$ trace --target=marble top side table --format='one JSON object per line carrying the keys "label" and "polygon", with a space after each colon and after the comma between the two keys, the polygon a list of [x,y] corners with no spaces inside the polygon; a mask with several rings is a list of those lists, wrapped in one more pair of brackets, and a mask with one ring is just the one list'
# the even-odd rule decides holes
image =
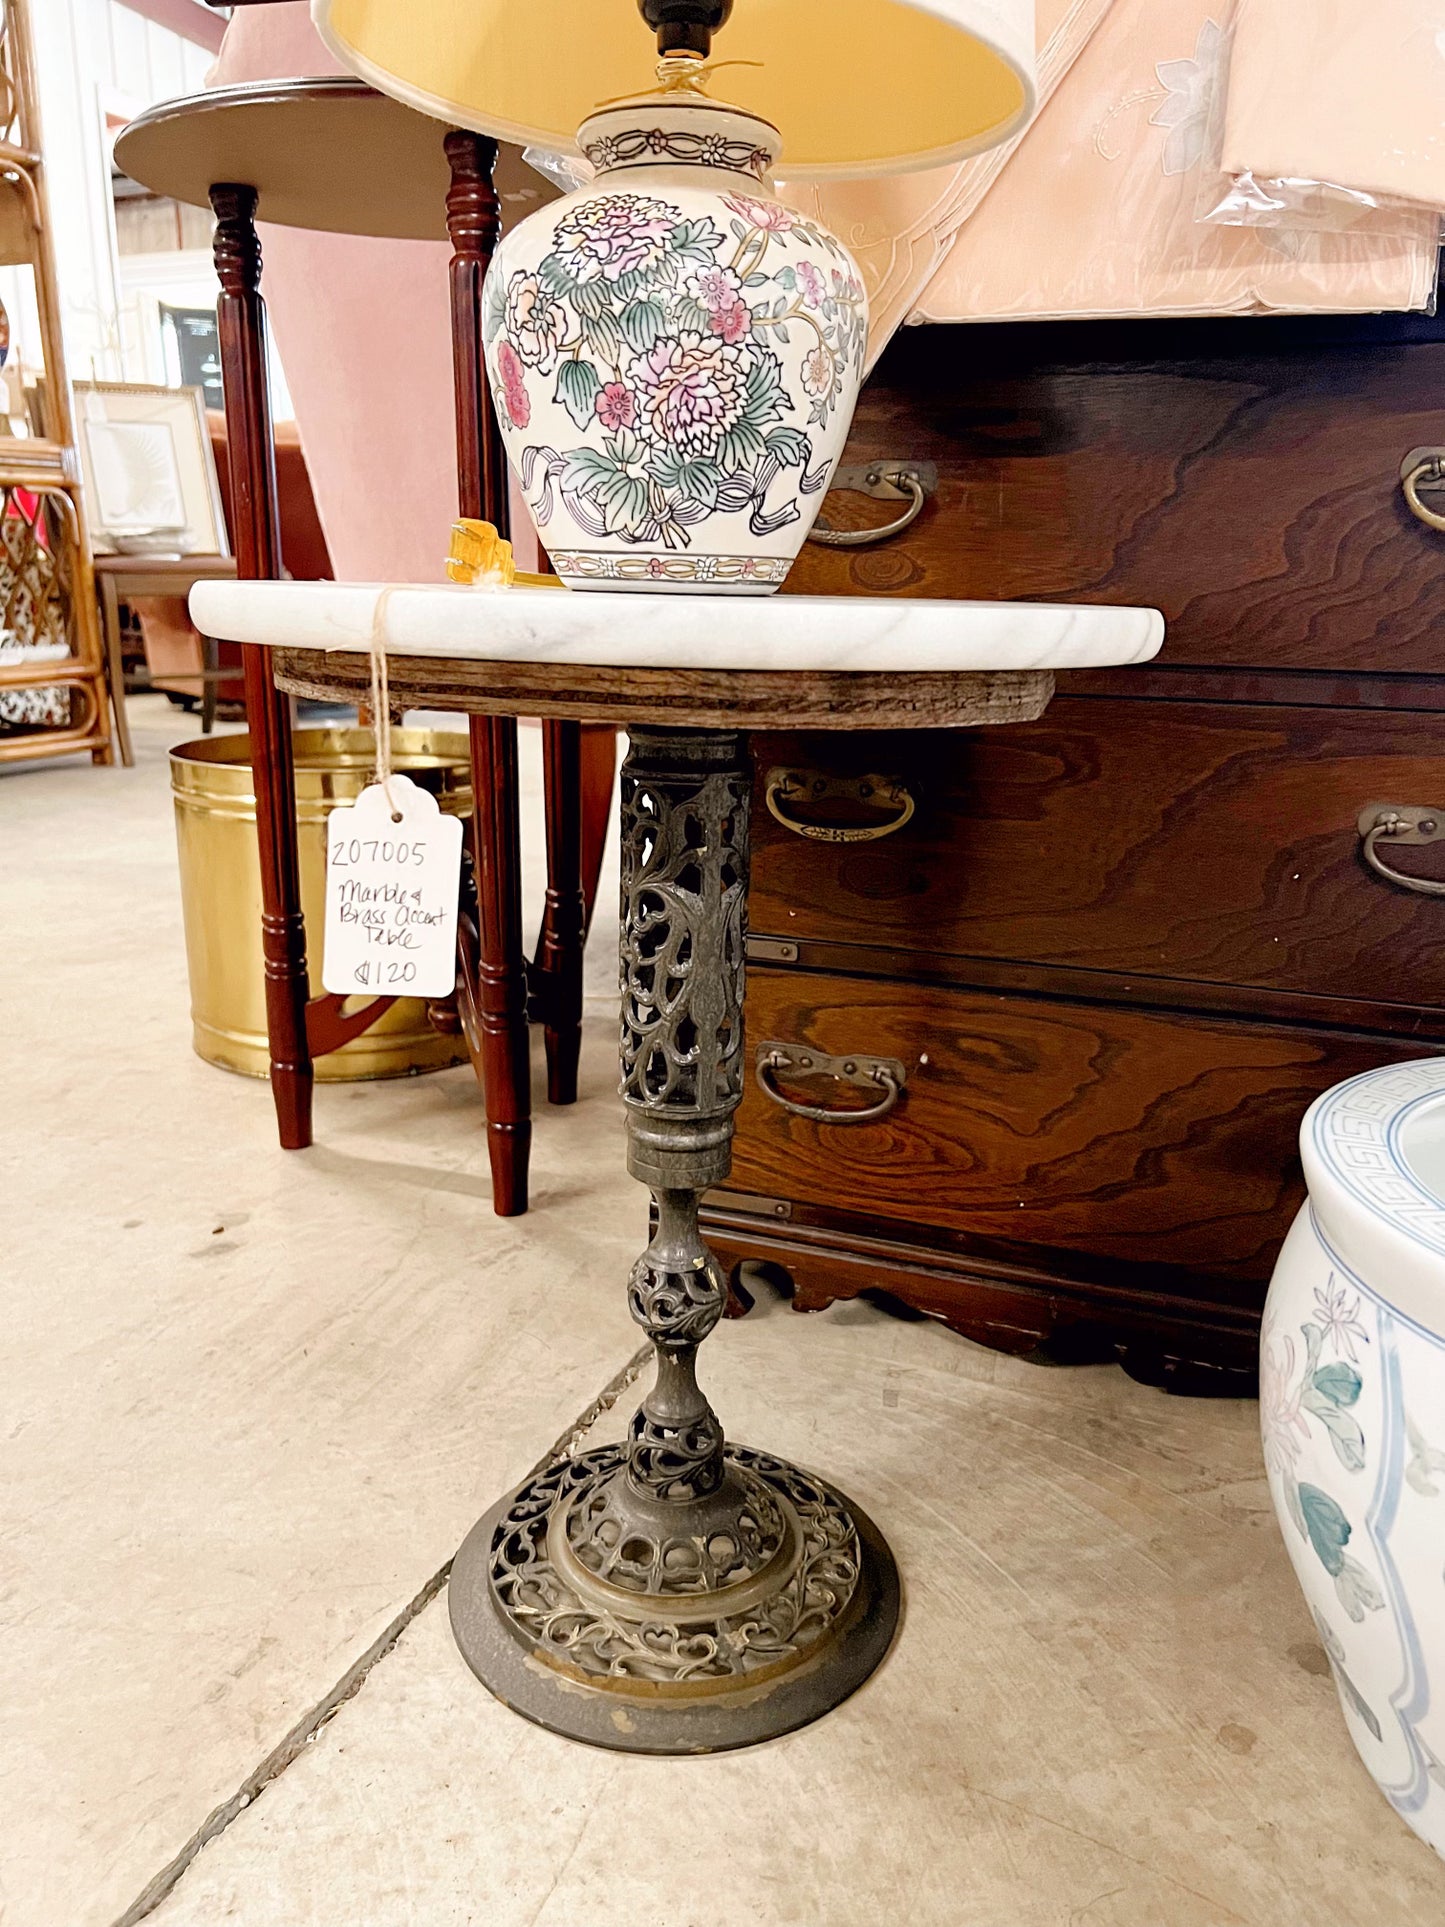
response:
{"label": "marble top side table", "polygon": [[[724,1312],[726,1277],[698,1231],[699,1198],[729,1175],[733,1121],[746,1077],[743,1022],[751,778],[746,730],[786,722],[838,728],[976,725],[1036,717],[1051,697],[1054,669],[1140,662],[1158,652],[1163,620],[1151,610],[842,599],[609,598],[551,591],[394,590],[383,614],[393,689],[417,674],[458,702],[504,712],[623,717],[631,737],[622,777],[621,1064],[630,1174],[652,1191],[656,1230],[627,1280],[629,1310],[655,1346],[656,1375],[623,1443],[588,1450],[551,1468],[494,1505],[458,1551],[449,1587],[453,1631],[472,1670],[508,1706],[553,1730],[609,1749],[667,1754],[712,1752],[775,1737],[822,1715],[862,1683],[885,1655],[898,1622],[900,1581],[885,1539],[866,1513],[825,1479],[754,1447],[729,1443],[696,1377],[696,1353]],[[338,689],[364,676],[378,588],[354,585],[205,584],[191,596],[198,624],[223,637],[272,646],[283,687]]]}

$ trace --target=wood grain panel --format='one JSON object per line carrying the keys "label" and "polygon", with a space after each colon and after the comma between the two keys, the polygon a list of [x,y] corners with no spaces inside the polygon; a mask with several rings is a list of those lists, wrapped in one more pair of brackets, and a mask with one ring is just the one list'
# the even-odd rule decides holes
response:
{"label": "wood grain panel", "polygon": [[[1384,321],[1347,335],[1288,323],[1240,322],[1169,327],[930,328],[904,331],[866,385],[844,461],[909,457],[938,464],[941,485],[917,525],[880,548],[849,552],[807,546],[786,591],[1081,600],[1155,604],[1167,617],[1166,663],[1435,673],[1441,666],[1445,592],[1442,541],[1411,516],[1398,489],[1399,458],[1418,444],[1445,444],[1445,340],[1417,339],[1422,327]],[[828,514],[836,526],[882,521],[879,504],[835,495]]]}
{"label": "wood grain panel", "polygon": [[[1073,1252],[1135,1268],[1142,1280],[1201,1280],[1263,1283],[1303,1193],[1296,1151],[1298,1120],[1319,1091],[1368,1067],[1421,1055],[1420,1048],[1325,1031],[1214,1021],[1121,1008],[990,995],[805,972],[752,968],[749,974],[746,1014],[751,1055],[764,1040],[809,1044],[827,1053],[895,1057],[911,1069],[906,1094],[893,1114],[873,1124],[840,1126],[800,1119],[765,1097],[752,1077],[740,1112],[732,1188],[963,1238],[964,1247],[1045,1264],[1048,1255]],[[815,1080],[786,1089],[806,1102],[857,1103],[860,1093]]]}
{"label": "wood grain panel", "polygon": [[[758,736],[751,928],[779,937],[1068,967],[1414,1005],[1445,1004],[1445,903],[1430,903],[1375,876],[1362,861],[1355,817],[1367,801],[1445,805],[1445,770],[1439,718],[1426,714],[1059,698],[1039,721],[995,733]],[[912,822],[888,838],[856,845],[810,841],[786,829],[763,808],[762,782],[774,766],[902,776],[918,803]],[[1399,868],[1443,875],[1442,851],[1396,852]]]}

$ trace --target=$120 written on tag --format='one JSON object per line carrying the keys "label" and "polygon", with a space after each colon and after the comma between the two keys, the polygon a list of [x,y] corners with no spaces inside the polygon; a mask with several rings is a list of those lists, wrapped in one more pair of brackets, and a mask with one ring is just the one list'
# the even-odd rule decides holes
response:
{"label": "$120 written on tag", "polygon": [[404,775],[392,774],[386,791],[379,783],[365,788],[354,805],[333,810],[327,820],[327,858],[322,982],[330,993],[442,997],[454,991],[456,979],[456,933],[463,826],[459,818],[442,813],[435,798]]}

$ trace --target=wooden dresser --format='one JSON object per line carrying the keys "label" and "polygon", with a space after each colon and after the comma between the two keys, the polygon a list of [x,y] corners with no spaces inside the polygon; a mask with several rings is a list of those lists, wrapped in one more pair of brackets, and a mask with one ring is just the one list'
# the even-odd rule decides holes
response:
{"label": "wooden dresser", "polygon": [[[1053,707],[1035,724],[951,733],[758,737],[747,1027],[751,1057],[771,1050],[748,1085],[729,1190],[711,1194],[706,1231],[726,1261],[764,1260],[788,1276],[800,1309],[879,1288],[992,1346],[1062,1359],[1118,1356],[1135,1375],[1185,1388],[1238,1390],[1252,1373],[1260,1305],[1278,1246],[1303,1195],[1295,1138],[1303,1109],[1326,1086],[1372,1066],[1445,1049],[1445,905],[1382,880],[1364,863],[1357,817],[1373,803],[1445,806],[1445,539],[1411,517],[1399,485],[1405,452],[1445,440],[1445,323],[1423,318],[913,329],[895,341],[864,393],[845,462],[910,459],[937,464],[938,488],[913,528],[876,549],[806,549],[789,590],[1153,603],[1166,613],[1169,639],[1153,668],[1062,677]],[[1394,867],[1430,876],[1445,846],[1389,852]],[[871,1122],[824,1122],[778,1101],[812,1109],[887,1108]],[[896,826],[867,840],[823,840],[802,829]],[[894,1060],[904,1080],[894,1103],[887,1071],[869,1079],[871,1060]]]}

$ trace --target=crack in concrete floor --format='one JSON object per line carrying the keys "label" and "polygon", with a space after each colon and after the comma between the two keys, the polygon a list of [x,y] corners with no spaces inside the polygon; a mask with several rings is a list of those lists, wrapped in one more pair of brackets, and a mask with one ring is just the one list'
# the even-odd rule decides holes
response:
{"label": "crack in concrete floor", "polygon": [[[203,1848],[219,1837],[264,1791],[284,1774],[338,1711],[361,1691],[373,1669],[393,1651],[401,1635],[447,1584],[453,1561],[449,1557],[321,1699],[305,1712],[270,1753],[257,1764],[228,1799],[212,1810],[175,1856],[151,1880],[115,1920],[112,1927],[137,1927],[169,1897]],[[568,1456],[600,1417],[611,1410],[643,1373],[652,1352],[646,1343],[627,1361],[525,1475],[529,1481]]]}

